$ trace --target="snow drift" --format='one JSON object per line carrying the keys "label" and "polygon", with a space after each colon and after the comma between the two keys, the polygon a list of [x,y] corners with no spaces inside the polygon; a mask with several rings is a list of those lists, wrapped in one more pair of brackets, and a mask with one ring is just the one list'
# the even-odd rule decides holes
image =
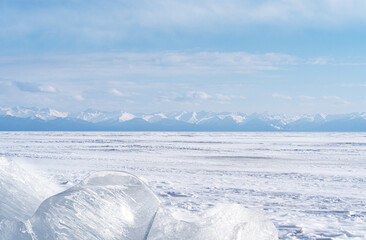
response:
{"label": "snow drift", "polygon": [[147,185],[133,175],[123,172],[102,171],[91,174],[88,178],[67,190],[50,197],[52,190],[43,180],[12,162],[0,157],[0,240],[75,240],[85,239],[89,240],[128,239],[134,240],[177,239],[216,239],[225,240],[244,239],[260,239],[267,240],[278,239],[276,229],[273,224],[260,213],[245,208],[239,205],[221,205],[211,210],[198,221],[185,221],[174,218],[170,211],[160,206],[159,200]]}

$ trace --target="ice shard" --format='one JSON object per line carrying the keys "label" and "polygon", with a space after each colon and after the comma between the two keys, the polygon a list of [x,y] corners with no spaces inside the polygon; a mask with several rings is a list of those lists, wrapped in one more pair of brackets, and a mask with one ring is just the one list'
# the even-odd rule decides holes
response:
{"label": "ice shard", "polygon": [[49,198],[42,203],[30,221],[33,233],[39,240],[77,240],[84,239],[93,240],[126,239],[141,240],[146,239],[159,206],[159,200],[151,190],[141,181],[136,177],[130,174],[122,172],[97,172],[79,184],[63,192]]}
{"label": "ice shard", "polygon": [[191,221],[175,219],[167,210],[161,209],[157,215],[153,225],[149,236],[149,240],[156,240],[160,239],[169,240],[208,240],[251,240],[255,239],[266,240],[278,240],[278,234],[277,230],[271,221],[258,211],[248,209],[238,204],[227,204],[223,205],[220,205],[207,212],[200,220]]}
{"label": "ice shard", "polygon": [[277,231],[273,224],[260,212],[248,209],[238,204],[217,206],[202,216],[200,220],[190,221],[177,219],[168,209],[159,208],[160,203],[158,199],[148,186],[136,177],[125,172],[105,171],[93,173],[87,179],[65,191],[49,197],[54,189],[40,178],[13,162],[0,158],[0,240],[148,240],[155,240],[159,239],[170,240],[207,240],[250,240],[254,239],[269,240],[274,240],[278,239]]}
{"label": "ice shard", "polygon": [[23,221],[26,220],[33,215],[36,210],[43,200],[55,193],[51,186],[51,184],[30,171],[30,170],[20,166],[13,161],[0,157],[0,219],[15,220]]}

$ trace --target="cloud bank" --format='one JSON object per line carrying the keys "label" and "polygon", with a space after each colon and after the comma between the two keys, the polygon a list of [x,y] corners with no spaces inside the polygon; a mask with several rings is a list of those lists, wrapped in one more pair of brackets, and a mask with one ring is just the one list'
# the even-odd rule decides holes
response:
{"label": "cloud bank", "polygon": [[[103,77],[113,77],[133,74],[146,75],[169,75],[180,74],[184,75],[193,74],[244,74],[261,71],[272,71],[296,64],[297,58],[290,55],[278,53],[252,54],[244,52],[198,52],[194,53],[172,52],[155,52],[153,53],[110,53],[57,56],[9,57],[0,57],[0,74],[10,79],[37,80],[76,79]],[[38,87],[24,83],[19,83],[19,88],[30,91],[37,91],[42,90]],[[42,89],[51,92],[55,90],[49,87],[42,87]],[[18,71],[21,65],[23,71]]]}
{"label": "cloud bank", "polygon": [[[210,0],[197,1],[189,0],[185,1],[177,0],[168,1],[158,0],[153,2],[144,0],[140,1],[115,0],[111,1],[78,1],[66,0],[61,2],[42,0],[33,5],[24,0],[14,0],[2,5],[2,15],[6,17],[6,21],[2,21],[0,34],[4,35],[7,31],[11,35],[28,35],[39,31],[49,30],[53,34],[61,35],[77,34],[97,41],[104,39],[124,38],[131,28],[146,28],[163,30],[169,28],[188,28],[192,30],[204,28],[213,30],[219,26],[239,26],[247,24],[258,24],[308,26],[316,27],[327,26],[342,26],[354,23],[366,23],[366,2],[362,0],[279,0],[275,1],[269,0],[261,0],[257,1],[251,0],[230,0],[226,1]],[[9,22],[14,23],[9,26]]]}

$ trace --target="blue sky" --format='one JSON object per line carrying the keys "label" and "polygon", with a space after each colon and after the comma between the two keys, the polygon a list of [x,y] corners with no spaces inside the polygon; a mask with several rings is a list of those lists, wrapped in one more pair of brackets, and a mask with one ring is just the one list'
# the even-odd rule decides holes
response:
{"label": "blue sky", "polygon": [[239,1],[235,0],[219,1],[175,1],[126,1],[36,0],[32,1],[0,0],[0,106],[52,107],[64,111],[77,111],[89,108],[104,110],[120,110],[133,112],[206,111],[262,112],[266,111],[295,114],[300,113],[341,113],[366,111],[366,14],[366,2],[362,0],[296,0]]}

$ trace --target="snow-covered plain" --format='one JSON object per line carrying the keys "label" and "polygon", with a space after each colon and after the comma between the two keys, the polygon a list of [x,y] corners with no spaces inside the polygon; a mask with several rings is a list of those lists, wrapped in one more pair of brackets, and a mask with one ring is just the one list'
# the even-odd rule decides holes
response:
{"label": "snow-covered plain", "polygon": [[[229,133],[119,132],[0,132],[0,155],[12,160],[33,170],[59,185],[62,189],[67,189],[85,179],[91,172],[103,170],[116,170],[129,172],[144,180],[158,196],[167,212],[176,218],[200,223],[199,218],[210,219],[210,211],[229,204],[239,204],[248,208],[261,210],[277,227],[280,239],[366,239],[366,133]],[[233,213],[244,210],[231,205]],[[223,216],[214,212],[213,216]],[[158,236],[159,232],[152,233]]]}

